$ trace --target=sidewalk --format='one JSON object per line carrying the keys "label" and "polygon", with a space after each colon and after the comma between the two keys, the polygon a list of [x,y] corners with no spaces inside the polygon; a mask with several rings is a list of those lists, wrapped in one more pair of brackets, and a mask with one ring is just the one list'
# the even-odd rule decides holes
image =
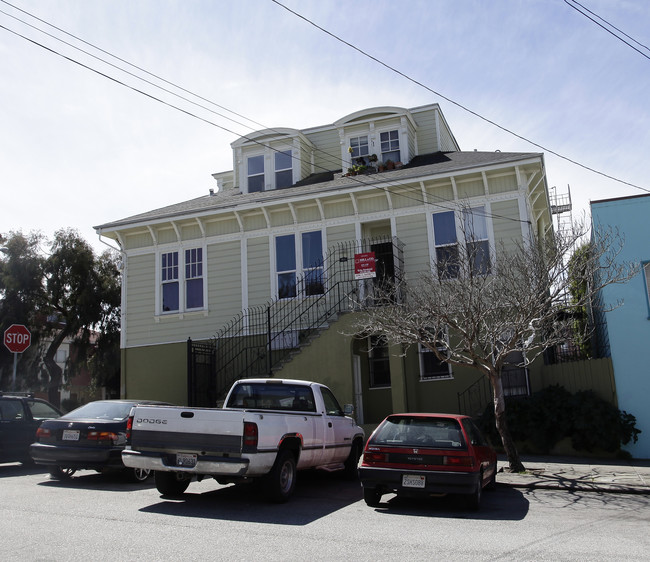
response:
{"label": "sidewalk", "polygon": [[497,485],[506,485],[519,488],[561,489],[569,491],[614,492],[616,493],[650,494],[650,460],[632,460],[590,459],[570,457],[522,456],[521,460],[527,472],[519,474],[507,472],[508,464],[505,455],[499,455],[497,466]]}

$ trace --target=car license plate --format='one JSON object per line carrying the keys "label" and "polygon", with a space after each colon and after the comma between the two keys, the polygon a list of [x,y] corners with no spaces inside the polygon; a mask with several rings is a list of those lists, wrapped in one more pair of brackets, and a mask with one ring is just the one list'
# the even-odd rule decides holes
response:
{"label": "car license plate", "polygon": [[425,488],[425,476],[415,475],[402,475],[402,486],[410,488]]}
{"label": "car license plate", "polygon": [[80,432],[79,430],[63,430],[62,439],[62,440],[67,441],[77,441],[79,440]]}
{"label": "car license plate", "polygon": [[196,464],[197,460],[197,454],[176,453],[176,464],[177,466],[193,468]]}

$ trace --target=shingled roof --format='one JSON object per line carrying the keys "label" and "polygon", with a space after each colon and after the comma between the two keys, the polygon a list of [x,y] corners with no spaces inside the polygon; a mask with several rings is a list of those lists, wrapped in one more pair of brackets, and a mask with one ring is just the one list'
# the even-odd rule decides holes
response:
{"label": "shingled roof", "polygon": [[408,164],[399,169],[373,174],[350,177],[341,175],[341,171],[327,172],[313,174],[288,188],[244,194],[236,189],[229,189],[146,212],[93,227],[97,230],[109,230],[126,226],[183,216],[194,213],[231,208],[244,204],[265,203],[297,196],[337,191],[365,186],[393,185],[397,182],[405,182],[417,177],[441,175],[499,164],[514,163],[532,158],[540,157],[542,153],[524,153],[464,151],[437,153],[415,156]]}

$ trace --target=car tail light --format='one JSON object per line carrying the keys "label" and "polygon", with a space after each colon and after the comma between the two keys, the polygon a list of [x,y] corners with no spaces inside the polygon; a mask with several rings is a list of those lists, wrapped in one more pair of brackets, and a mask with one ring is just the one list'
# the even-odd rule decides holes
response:
{"label": "car tail light", "polygon": [[52,436],[50,431],[52,430],[40,427],[37,430],[36,435],[37,439],[44,438],[48,438]]}
{"label": "car tail light", "polygon": [[112,441],[113,443],[117,443],[119,438],[116,433],[112,432],[89,431],[87,435],[87,439],[93,441]]}
{"label": "car tail light", "polygon": [[444,456],[443,463],[444,465],[449,466],[472,467],[474,466],[474,462],[473,457],[469,456]]}
{"label": "car tail light", "polygon": [[126,429],[126,439],[128,444],[130,444],[131,440],[131,436],[133,424],[134,416],[130,415],[127,420]]}
{"label": "car tail light", "polygon": [[383,463],[388,461],[388,454],[381,452],[365,451],[363,455],[363,463]]}
{"label": "car tail light", "polygon": [[258,444],[258,428],[256,424],[252,422],[244,422],[243,442],[243,446],[249,448],[256,448]]}

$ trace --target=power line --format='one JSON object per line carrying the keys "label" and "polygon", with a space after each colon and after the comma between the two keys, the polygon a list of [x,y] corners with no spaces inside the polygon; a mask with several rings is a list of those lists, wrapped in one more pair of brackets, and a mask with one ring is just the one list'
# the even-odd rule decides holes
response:
{"label": "power line", "polygon": [[[650,48],[636,40],[603,18],[575,0],[567,1],[569,0],[564,0],[566,4],[579,13],[593,22],[600,27],[631,48],[646,58],[650,60],[650,56],[643,52],[615,33],[588,15],[587,12],[600,20],[610,27],[629,39],[641,47],[649,51],[650,51]],[[581,7],[579,9],[576,5]]]}
{"label": "power line", "polygon": [[[128,84],[77,60],[40,43],[4,26],[0,27],[46,50],[131,90],[218,128],[276,152],[281,151],[246,135],[241,134],[211,121]],[[217,115],[249,129],[252,128],[224,115],[154,83],[97,56],[8,13],[0,9],[0,12],[62,43],[145,83]],[[21,9],[20,11],[67,35],[128,65],[192,95],[264,128],[265,126],[253,120],[209,100],[114,55],[109,52],[71,34]],[[402,192],[398,195],[423,204],[428,203],[420,197],[420,190],[416,187],[395,180],[387,179],[367,182],[359,177],[351,176],[351,181],[366,186],[391,194],[390,187],[402,187],[418,194],[418,198]],[[334,155],[316,147],[318,152],[327,157],[325,161],[337,167],[341,164],[340,156]],[[441,203],[448,200],[430,193],[437,200],[436,205],[442,209],[449,210],[455,210]],[[517,222],[528,222],[510,217],[487,213],[482,213],[486,216],[505,219]],[[331,170],[315,164],[314,166],[324,171]],[[301,157],[292,155],[292,159],[301,162]],[[390,183],[389,187],[378,185],[382,183]],[[4,0],[0,0],[4,3],[13,6]],[[278,133],[272,129],[265,129]]]}
{"label": "power line", "polygon": [[650,189],[646,188],[612,176],[576,161],[518,134],[511,130],[476,112],[435,90],[358,47],[317,24],[311,20],[286,6],[277,0],[270,0],[274,3],[309,24],[338,41],[400,76],[445,100],[472,115],[486,122],[511,135],[555,156],[589,171],[597,174],[606,178],[629,186],[650,193]]}

